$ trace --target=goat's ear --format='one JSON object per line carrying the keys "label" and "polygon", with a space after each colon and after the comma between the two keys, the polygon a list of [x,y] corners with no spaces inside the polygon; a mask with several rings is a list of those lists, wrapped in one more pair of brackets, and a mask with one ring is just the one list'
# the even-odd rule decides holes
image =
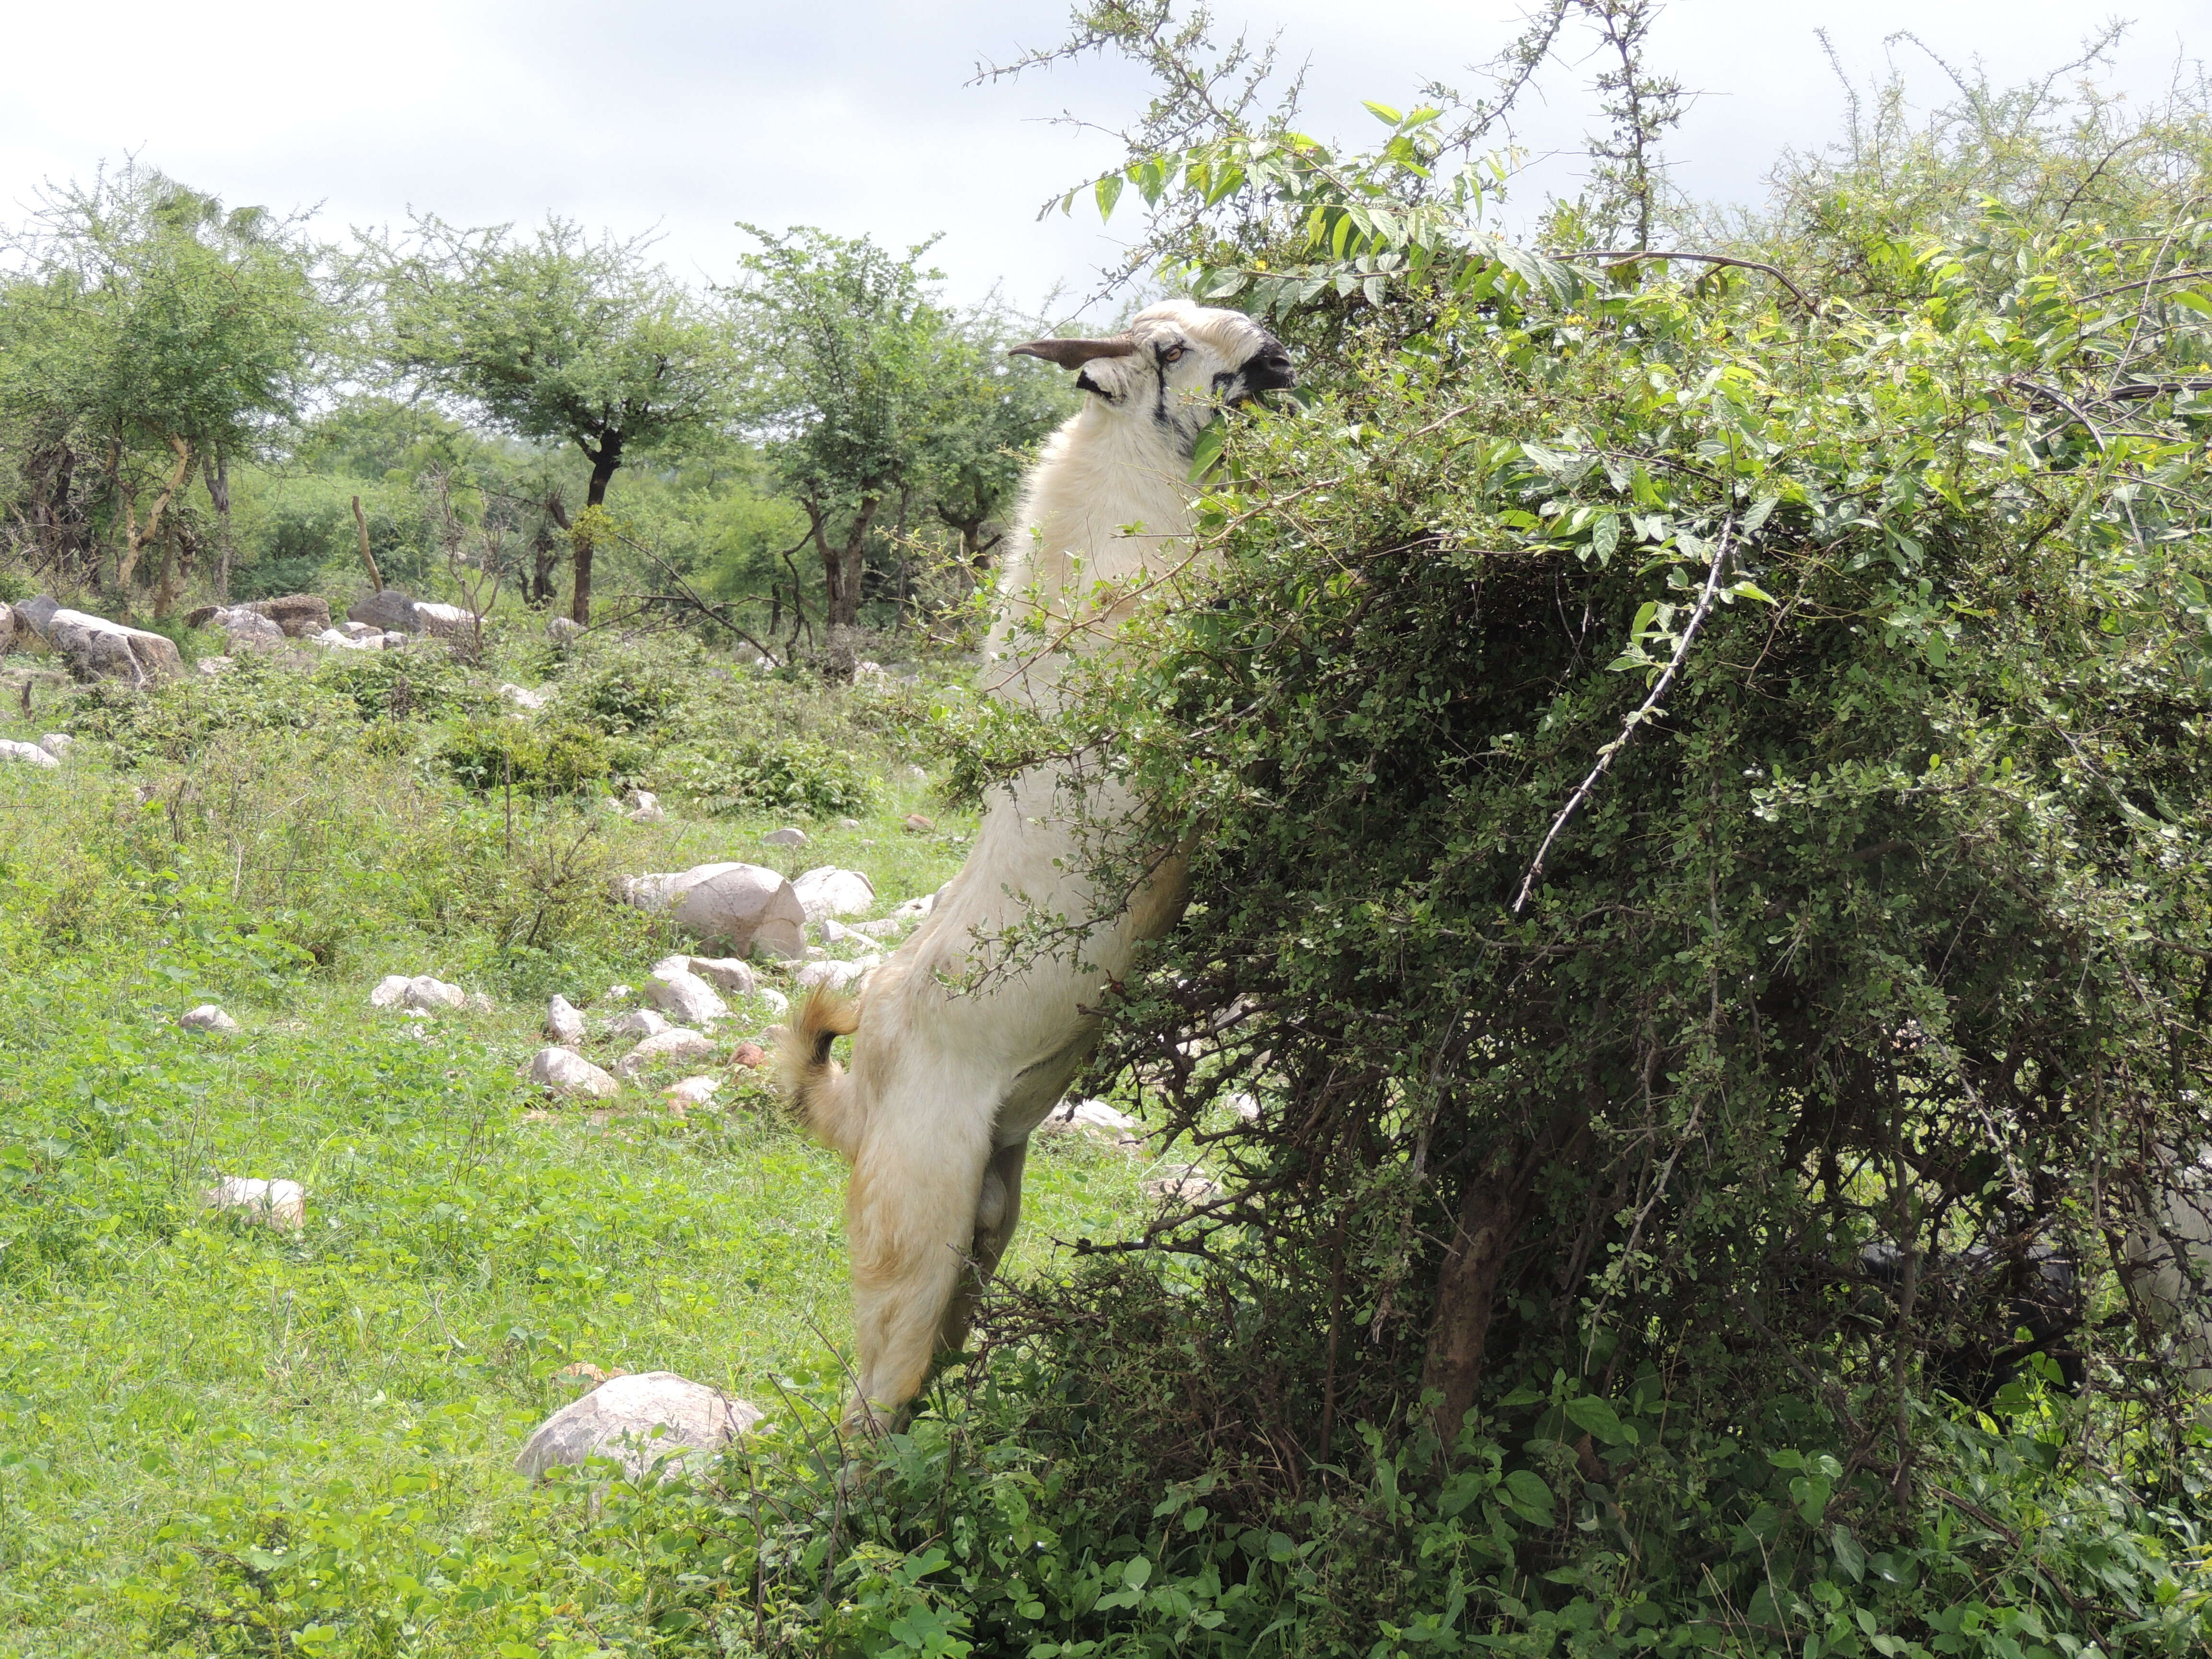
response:
{"label": "goat's ear", "polygon": [[1133,337],[1126,335],[1101,339],[1042,338],[1011,349],[1008,355],[1028,355],[1070,370],[1079,370],[1086,363],[1098,359],[1127,356],[1137,350]]}

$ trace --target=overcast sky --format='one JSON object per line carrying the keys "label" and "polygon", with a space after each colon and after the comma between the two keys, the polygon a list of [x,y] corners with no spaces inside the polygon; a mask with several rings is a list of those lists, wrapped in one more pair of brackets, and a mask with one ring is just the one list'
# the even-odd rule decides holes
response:
{"label": "overcast sky", "polygon": [[[550,211],[628,233],[659,228],[669,265],[692,280],[725,278],[747,241],[734,222],[809,223],[901,244],[944,233],[936,257],[958,299],[1000,285],[1011,300],[1034,306],[1056,284],[1080,297],[1115,246],[1091,214],[1036,223],[1037,204],[1114,159],[1105,140],[1049,125],[1062,109],[1116,125],[1142,106],[1142,81],[1120,66],[1082,66],[1006,84],[969,87],[976,63],[1060,38],[1065,6],[1009,0],[838,0],[837,4],[640,0],[618,7],[560,0],[389,0],[374,9],[221,0],[194,6],[108,0],[94,12],[28,5],[10,18],[11,85],[0,109],[0,211],[20,219],[45,181],[82,179],[130,154],[233,204],[319,209],[324,235],[428,209],[459,222],[533,222]],[[1906,27],[1961,64],[1979,58],[2000,82],[2044,72],[2069,58],[2100,12],[2055,0],[1674,0],[1656,34],[1652,64],[1704,93],[1670,148],[1679,184],[1702,198],[1753,201],[1778,149],[1819,147],[1838,132],[1844,97],[1814,38],[1822,26],[1862,82],[1897,62],[1923,102],[1948,90],[1925,57],[1883,39]],[[1465,66],[1488,59],[1516,31],[1521,7],[1492,0],[1290,0],[1267,9],[1221,0],[1224,24],[1282,33],[1286,56],[1311,62],[1304,128],[1323,137],[1373,129],[1360,100],[1403,102],[1429,77],[1474,85]],[[2212,50],[2204,0],[2131,0],[2117,11],[2136,24],[2104,84],[2140,100],[2162,94],[2180,62]],[[1571,149],[1595,121],[1584,67],[1551,69],[1546,103],[1520,136],[1537,153]],[[1557,160],[1522,191],[1573,191],[1574,163]]]}

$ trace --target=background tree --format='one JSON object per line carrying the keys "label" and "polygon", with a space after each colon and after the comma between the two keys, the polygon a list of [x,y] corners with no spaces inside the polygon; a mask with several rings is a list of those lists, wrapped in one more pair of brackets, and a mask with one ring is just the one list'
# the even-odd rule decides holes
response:
{"label": "background tree", "polygon": [[[89,556],[101,531],[113,549],[112,584],[127,595],[148,546],[174,538],[174,511],[197,470],[207,466],[210,496],[219,514],[228,514],[227,464],[265,441],[275,424],[297,411],[331,315],[314,277],[318,252],[291,223],[256,207],[225,211],[217,199],[135,167],[56,194],[15,240],[26,274],[0,291],[0,419],[13,431],[33,559],[51,568],[77,558],[83,579],[100,584],[105,561]],[[163,609],[177,574],[165,565],[160,588]]]}
{"label": "background tree", "polygon": [[515,240],[509,227],[464,230],[424,216],[404,247],[387,240],[369,243],[363,254],[380,290],[386,346],[393,367],[429,389],[469,405],[497,428],[525,439],[574,444],[591,465],[580,516],[572,526],[572,617],[590,622],[594,546],[601,533],[595,518],[616,473],[627,459],[679,457],[722,438],[737,408],[736,362],[725,320],[647,259],[643,240],[588,239],[574,224],[553,217],[528,241]]}

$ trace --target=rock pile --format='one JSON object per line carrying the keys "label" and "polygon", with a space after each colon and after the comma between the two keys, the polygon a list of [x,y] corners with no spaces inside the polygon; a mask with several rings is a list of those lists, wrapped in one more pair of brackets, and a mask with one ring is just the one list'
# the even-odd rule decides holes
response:
{"label": "rock pile", "polygon": [[441,1009],[465,1007],[470,1000],[461,988],[426,975],[412,977],[387,975],[370,994],[369,1002],[373,1007],[417,1012],[434,1012]]}

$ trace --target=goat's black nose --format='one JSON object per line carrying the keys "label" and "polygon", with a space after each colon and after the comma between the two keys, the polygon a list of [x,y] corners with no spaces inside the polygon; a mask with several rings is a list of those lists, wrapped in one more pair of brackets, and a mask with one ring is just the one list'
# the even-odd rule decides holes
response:
{"label": "goat's black nose", "polygon": [[1255,391],[1286,388],[1295,385],[1295,370],[1290,356],[1279,346],[1267,346],[1255,353],[1243,365],[1242,372],[1247,388]]}

